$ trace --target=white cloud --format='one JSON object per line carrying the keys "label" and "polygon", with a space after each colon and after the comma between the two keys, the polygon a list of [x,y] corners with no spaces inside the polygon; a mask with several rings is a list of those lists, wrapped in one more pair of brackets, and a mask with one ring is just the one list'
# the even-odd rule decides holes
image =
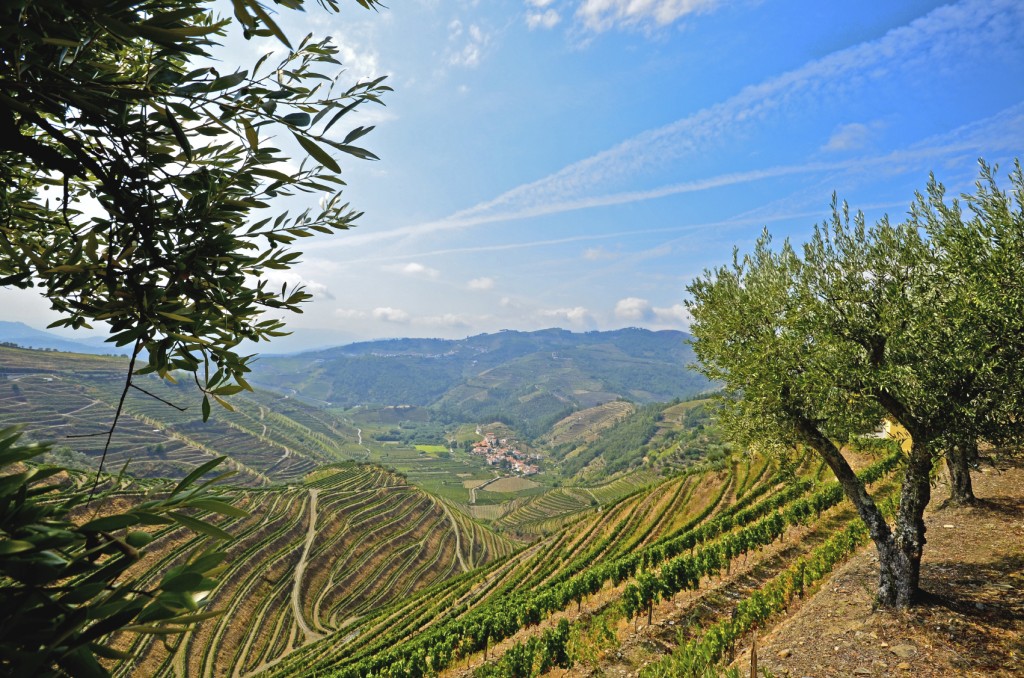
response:
{"label": "white cloud", "polygon": [[[998,38],[1008,32],[1024,32],[1024,4],[1012,0],[966,0],[959,4],[941,7],[881,37],[833,53],[741,91],[730,98],[663,127],[648,130],[602,152],[569,165],[554,174],[520,186],[440,220],[371,233],[346,234],[342,243],[347,247],[404,237],[612,205],[626,204],[798,174],[871,171],[879,167],[913,164],[928,170],[953,153],[1015,151],[1024,143],[1024,106],[1014,105],[995,115],[886,154],[833,162],[818,162],[762,168],[709,177],[693,178],[676,184],[635,191],[622,191],[619,187],[669,163],[678,162],[706,148],[724,136],[732,136],[779,109],[789,108],[842,91],[851,80],[870,81],[880,66],[910,70],[933,64],[951,63],[959,52],[999,43]],[[340,238],[307,248],[340,246]]]}
{"label": "white cloud", "polygon": [[614,313],[617,318],[630,321],[641,321],[650,317],[651,313],[651,307],[649,302],[645,299],[634,297],[628,297],[617,301],[615,308]]}
{"label": "white cloud", "polygon": [[372,317],[377,320],[400,324],[405,324],[409,322],[410,318],[409,314],[403,310],[390,307],[377,307],[372,312]]}
{"label": "white cloud", "polygon": [[404,264],[397,264],[384,266],[383,270],[393,273],[398,273],[407,276],[433,279],[438,277],[440,272],[434,269],[417,262],[411,262]]}
{"label": "white cloud", "polygon": [[553,28],[559,23],[561,18],[558,12],[553,9],[547,9],[546,11],[540,12],[529,12],[526,16],[526,24],[530,30],[534,30],[538,28],[543,28],[549,30]]}
{"label": "white cloud", "polygon": [[554,0],[526,0],[526,4],[531,7],[542,9],[552,4]]}
{"label": "white cloud", "polygon": [[449,24],[449,41],[456,44],[450,48],[447,54],[447,60],[450,65],[473,68],[479,65],[485,51],[491,40],[491,36],[476,24],[470,24],[466,29],[460,20],[456,19]]}
{"label": "white cloud", "polygon": [[654,24],[658,26],[664,26],[672,23],[686,15],[706,13],[713,11],[723,4],[722,0],[584,0],[577,10],[576,15],[587,29],[599,32],[617,27]]}
{"label": "white cloud", "polygon": [[476,290],[480,291],[485,290],[489,290],[493,288],[495,282],[493,278],[487,277],[474,278],[468,282],[468,288],[471,290]]}
{"label": "white cloud", "polygon": [[499,304],[502,308],[508,308],[510,309],[519,307],[519,303],[510,297],[506,296],[500,299]]}
{"label": "white cloud", "polygon": [[688,325],[691,319],[690,315],[686,308],[683,304],[676,304],[672,306],[663,308],[657,306],[652,309],[654,317],[658,322],[676,325]]}
{"label": "white cloud", "polygon": [[554,319],[574,325],[578,326],[589,325],[593,324],[593,316],[587,309],[581,306],[577,306],[570,308],[548,309],[539,311],[539,315],[544,318]]}
{"label": "white cloud", "polygon": [[346,320],[350,320],[363,319],[367,317],[367,313],[364,311],[353,309],[338,308],[334,310],[334,315],[339,318]]}
{"label": "white cloud", "polygon": [[861,123],[852,123],[838,126],[832,134],[827,142],[822,148],[822,150],[829,151],[837,151],[856,150],[865,147],[869,141],[872,133],[872,128],[865,124]]}
{"label": "white cloud", "polygon": [[[394,239],[467,228],[488,224],[606,206],[625,204],[796,175],[820,175],[827,172],[841,173],[890,170],[895,167],[915,166],[925,171],[951,156],[976,155],[984,148],[986,153],[1017,152],[1024,142],[1024,102],[1010,107],[994,115],[922,140],[912,145],[887,153],[829,162],[809,162],[797,165],[786,165],[720,175],[650,189],[547,201],[544,194],[527,195],[527,189],[544,184],[544,180],[516,188],[493,200],[458,212],[440,220],[395,228],[388,231],[346,234],[342,237],[311,243],[305,247],[306,251],[371,244]],[[619,238],[642,232],[663,232],[675,230],[693,230],[694,226],[649,231],[628,231],[489,247],[462,248],[439,251],[445,253],[468,251],[496,251],[603,238]],[[583,254],[586,259],[613,258],[614,253],[602,253],[601,248],[592,248]],[[713,222],[705,227],[733,222]]]}
{"label": "white cloud", "polygon": [[335,56],[342,64],[348,76],[359,81],[374,79],[383,75],[391,74],[384,71],[380,65],[379,53],[375,49],[364,46],[356,40],[336,30],[331,36],[332,40],[339,51]]}

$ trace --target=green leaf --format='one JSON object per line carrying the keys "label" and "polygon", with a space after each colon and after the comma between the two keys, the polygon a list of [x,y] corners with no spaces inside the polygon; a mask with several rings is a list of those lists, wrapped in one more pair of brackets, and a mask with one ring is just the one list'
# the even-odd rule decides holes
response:
{"label": "green leaf", "polygon": [[182,593],[195,591],[202,582],[204,578],[200,572],[187,571],[165,579],[161,583],[160,588],[165,591],[176,592]]}
{"label": "green leaf", "polygon": [[248,71],[238,71],[229,75],[216,78],[208,86],[209,90],[213,91],[217,91],[234,87],[244,81],[248,75]]}
{"label": "green leaf", "polygon": [[249,514],[245,511],[223,501],[215,499],[198,499],[187,502],[190,507],[201,509],[233,517],[242,518],[247,517]]}
{"label": "green leaf", "polygon": [[141,522],[137,515],[130,513],[117,514],[100,518],[87,522],[78,529],[83,532],[109,532],[135,525]]}
{"label": "green leaf", "polygon": [[302,135],[293,132],[294,137],[307,152],[324,166],[336,173],[341,173],[341,168],[337,163],[323,148],[319,146],[311,139]]}
{"label": "green leaf", "polygon": [[159,311],[158,310],[158,314],[179,322],[192,323],[194,322],[194,320],[185,316],[174,313]]}
{"label": "green leaf", "polygon": [[[193,470],[183,479],[179,483],[171,493],[169,497],[173,497],[186,489],[197,480],[214,468],[226,460],[227,456],[221,456],[208,461]],[[205,410],[209,408],[207,403]]]}
{"label": "green leaf", "polygon": [[169,514],[173,519],[182,525],[196,532],[221,540],[229,540],[233,538],[231,534],[216,526],[206,522],[176,511]]}
{"label": "green leaf", "polygon": [[181,147],[187,161],[192,163],[193,157],[193,153],[191,145],[187,136],[173,114],[169,109],[165,109],[164,113],[168,123],[176,139]]}
{"label": "green leaf", "polygon": [[259,143],[259,136],[257,131],[248,120],[243,120],[243,127],[246,138],[252,151],[257,151]]}
{"label": "green leaf", "polygon": [[299,127],[307,127],[310,123],[310,115],[307,113],[292,113],[283,117],[283,120],[286,124]]}
{"label": "green leaf", "polygon": [[245,0],[248,7],[258,16],[260,20],[271,32],[275,36],[291,50],[292,46],[283,32],[264,10],[258,0]]}
{"label": "green leaf", "polygon": [[0,540],[0,555],[8,555],[30,551],[36,548],[35,544],[31,542],[22,540],[5,539]]}

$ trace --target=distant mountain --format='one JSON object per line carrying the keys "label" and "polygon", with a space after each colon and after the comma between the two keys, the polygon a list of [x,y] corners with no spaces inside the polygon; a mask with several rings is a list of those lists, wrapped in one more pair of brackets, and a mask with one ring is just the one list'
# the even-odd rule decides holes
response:
{"label": "distant mountain", "polygon": [[505,331],[457,340],[427,339],[399,339],[356,343],[332,349],[282,357],[265,356],[255,363],[252,381],[268,387],[293,391],[305,397],[341,406],[368,404],[426,406],[460,421],[500,420],[513,425],[526,435],[539,435],[569,412],[621,398],[643,403],[689,397],[708,388],[708,381],[688,367],[695,359],[684,332],[628,328],[616,331],[576,333],[556,328],[532,332]]}
{"label": "distant mountain", "polygon": [[12,343],[24,348],[47,349],[76,353],[82,353],[102,355],[109,354],[126,355],[126,350],[105,342],[103,337],[96,336],[80,339],[68,339],[56,334],[35,329],[21,322],[0,321],[0,343]]}

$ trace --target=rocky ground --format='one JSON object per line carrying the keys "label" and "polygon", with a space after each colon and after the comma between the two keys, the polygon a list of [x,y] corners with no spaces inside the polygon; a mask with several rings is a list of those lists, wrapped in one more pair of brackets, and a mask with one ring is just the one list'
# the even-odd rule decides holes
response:
{"label": "rocky ground", "polygon": [[[1000,457],[973,474],[977,505],[965,507],[939,507],[947,492],[941,484],[933,490],[935,508],[926,515],[928,540],[922,564],[922,586],[927,595],[920,605],[901,614],[879,611],[872,606],[878,563],[870,545],[856,555],[798,610],[758,640],[758,673],[770,676],[912,676],[920,678],[1024,676],[1024,458]],[[735,660],[743,676],[748,675],[751,661],[749,645]]]}

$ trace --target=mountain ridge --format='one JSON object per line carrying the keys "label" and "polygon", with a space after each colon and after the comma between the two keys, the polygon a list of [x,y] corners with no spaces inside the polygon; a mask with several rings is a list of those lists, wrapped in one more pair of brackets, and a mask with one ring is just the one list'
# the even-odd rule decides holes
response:
{"label": "mountain ridge", "polygon": [[263,356],[254,366],[252,381],[263,386],[344,407],[362,404],[407,405],[433,408],[449,418],[465,421],[499,420],[514,425],[527,435],[535,435],[568,412],[619,399],[645,403],[691,397],[710,388],[710,382],[689,367],[695,358],[686,333],[673,330],[655,331],[637,328],[577,333],[555,327],[531,332],[512,330],[476,335],[459,340],[406,338],[361,342],[330,349],[287,356]]}

